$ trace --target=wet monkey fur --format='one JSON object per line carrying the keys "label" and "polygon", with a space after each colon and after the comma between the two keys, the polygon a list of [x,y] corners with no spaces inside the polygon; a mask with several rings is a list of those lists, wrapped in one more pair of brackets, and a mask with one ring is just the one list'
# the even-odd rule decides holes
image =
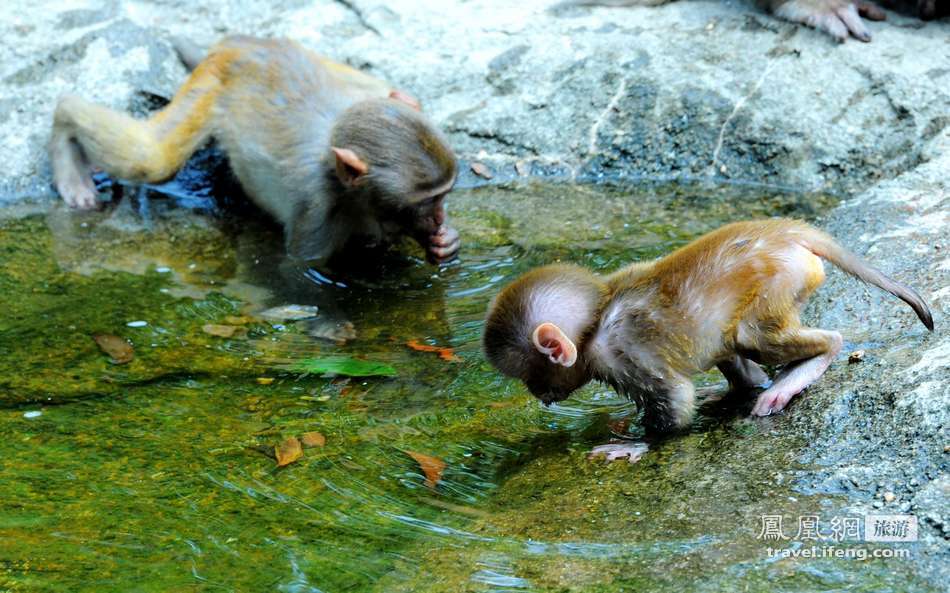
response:
{"label": "wet monkey fur", "polygon": [[[708,234],[656,261],[632,264],[604,278],[572,265],[551,265],[528,272],[500,291],[489,307],[483,338],[484,351],[489,361],[505,375],[522,380],[533,395],[545,403],[559,402],[590,381],[598,379],[639,403],[647,429],[658,434],[687,426],[695,413],[693,374],[718,366],[736,392],[763,386],[752,413],[763,416],[782,410],[790,400],[822,375],[843,346],[839,332],[803,327],[798,316],[803,305],[824,280],[823,259],[863,281],[879,287],[905,301],[930,331],[934,325],[928,305],[914,290],[891,279],[836,243],[830,236],[802,222],[784,219],[732,223]],[[772,382],[759,364],[785,365]]]}
{"label": "wet monkey fur", "polygon": [[193,152],[213,136],[228,156],[233,171],[250,198],[283,225],[289,254],[300,259],[324,262],[350,242],[359,239],[366,245],[386,244],[401,235],[409,235],[420,243],[433,264],[454,258],[459,248],[459,235],[447,222],[443,200],[454,184],[457,172],[456,157],[443,136],[421,113],[416,99],[380,80],[318,55],[290,40],[228,37],[206,53],[182,41],[176,42],[181,59],[193,72],[166,108],[144,121],[68,95],[59,100],[49,147],[55,187],[68,204],[79,209],[96,206],[96,191],[90,175],[94,167],[131,182],[161,182],[173,176]]}

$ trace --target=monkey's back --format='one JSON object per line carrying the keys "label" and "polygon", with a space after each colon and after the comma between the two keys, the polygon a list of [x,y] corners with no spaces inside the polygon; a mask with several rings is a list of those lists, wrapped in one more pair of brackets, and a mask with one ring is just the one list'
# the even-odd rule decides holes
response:
{"label": "monkey's back", "polygon": [[805,237],[819,231],[800,221],[784,219],[732,223],[705,235],[651,264],[635,264],[608,277],[608,284],[615,297],[633,303],[644,303],[650,310],[652,332],[665,334],[660,340],[678,351],[670,357],[680,356],[694,362],[698,369],[706,368],[725,351],[730,350],[745,326],[786,322],[790,311],[797,312],[804,300],[825,278],[822,261],[802,244]]}
{"label": "monkey's back", "polygon": [[212,133],[228,156],[233,170],[245,191],[255,202],[285,224],[293,217],[297,202],[321,191],[333,122],[346,108],[363,99],[386,95],[388,87],[384,83],[341,64],[337,64],[312,52],[289,40],[270,40],[247,37],[230,37],[213,47],[206,61],[215,65],[223,87],[214,108]]}

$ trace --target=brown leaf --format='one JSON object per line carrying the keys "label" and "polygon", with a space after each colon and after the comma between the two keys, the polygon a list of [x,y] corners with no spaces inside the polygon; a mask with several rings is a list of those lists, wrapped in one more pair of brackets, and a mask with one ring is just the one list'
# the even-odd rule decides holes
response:
{"label": "brown leaf", "polygon": [[489,180],[493,178],[493,174],[489,168],[485,164],[478,162],[472,162],[470,166],[473,173],[485,179],[489,179]]}
{"label": "brown leaf", "polygon": [[206,324],[202,326],[202,330],[206,333],[213,336],[225,338],[231,338],[240,330],[244,329],[233,325]]}
{"label": "brown leaf", "polygon": [[852,352],[851,352],[848,358],[848,363],[853,364],[861,362],[865,357],[865,350],[857,350]]}
{"label": "brown leaf", "polygon": [[300,441],[294,437],[290,437],[275,447],[275,455],[278,467],[282,467],[290,464],[298,460],[302,457],[303,453]]}
{"label": "brown leaf", "polygon": [[300,440],[304,448],[323,447],[326,443],[326,437],[322,434],[318,432],[308,432],[301,435]]}
{"label": "brown leaf", "polygon": [[447,466],[446,462],[439,458],[432,456],[411,451],[405,452],[418,463],[426,478],[424,484],[431,489],[434,489],[441,480],[442,474]]}
{"label": "brown leaf", "polygon": [[134,357],[134,349],[126,340],[118,336],[109,334],[97,334],[92,337],[102,351],[111,357],[111,362],[115,364],[125,364],[132,361]]}

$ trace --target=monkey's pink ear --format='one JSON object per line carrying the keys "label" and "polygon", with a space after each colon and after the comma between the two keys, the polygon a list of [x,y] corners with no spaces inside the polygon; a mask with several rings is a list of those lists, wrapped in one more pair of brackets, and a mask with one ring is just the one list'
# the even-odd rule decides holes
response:
{"label": "monkey's pink ear", "polygon": [[365,161],[359,158],[353,150],[344,148],[331,147],[336,159],[336,169],[338,177],[343,184],[348,186],[353,185],[364,175],[368,172],[368,166]]}
{"label": "monkey's pink ear", "polygon": [[561,330],[556,324],[545,322],[536,327],[532,336],[532,340],[537,350],[548,357],[551,362],[566,367],[570,367],[574,365],[577,359],[577,350],[575,345]]}
{"label": "monkey's pink ear", "polygon": [[389,98],[401,102],[418,111],[421,111],[421,105],[417,99],[409,94],[397,89],[394,89],[389,94]]}

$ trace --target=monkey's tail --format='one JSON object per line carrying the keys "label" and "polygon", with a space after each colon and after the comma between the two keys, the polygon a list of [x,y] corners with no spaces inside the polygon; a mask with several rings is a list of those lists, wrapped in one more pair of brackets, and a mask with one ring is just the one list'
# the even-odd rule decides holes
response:
{"label": "monkey's tail", "polygon": [[193,71],[197,66],[206,56],[206,49],[191,41],[182,37],[176,36],[171,36],[171,42],[178,56],[181,61],[189,71]]}
{"label": "monkey's tail", "polygon": [[935,330],[931,312],[926,302],[915,290],[890,278],[870,265],[858,256],[841,246],[831,236],[812,228],[805,236],[803,245],[816,255],[828,261],[849,274],[867,283],[875,285],[899,298],[908,304],[915,312],[920,320],[930,331]]}

